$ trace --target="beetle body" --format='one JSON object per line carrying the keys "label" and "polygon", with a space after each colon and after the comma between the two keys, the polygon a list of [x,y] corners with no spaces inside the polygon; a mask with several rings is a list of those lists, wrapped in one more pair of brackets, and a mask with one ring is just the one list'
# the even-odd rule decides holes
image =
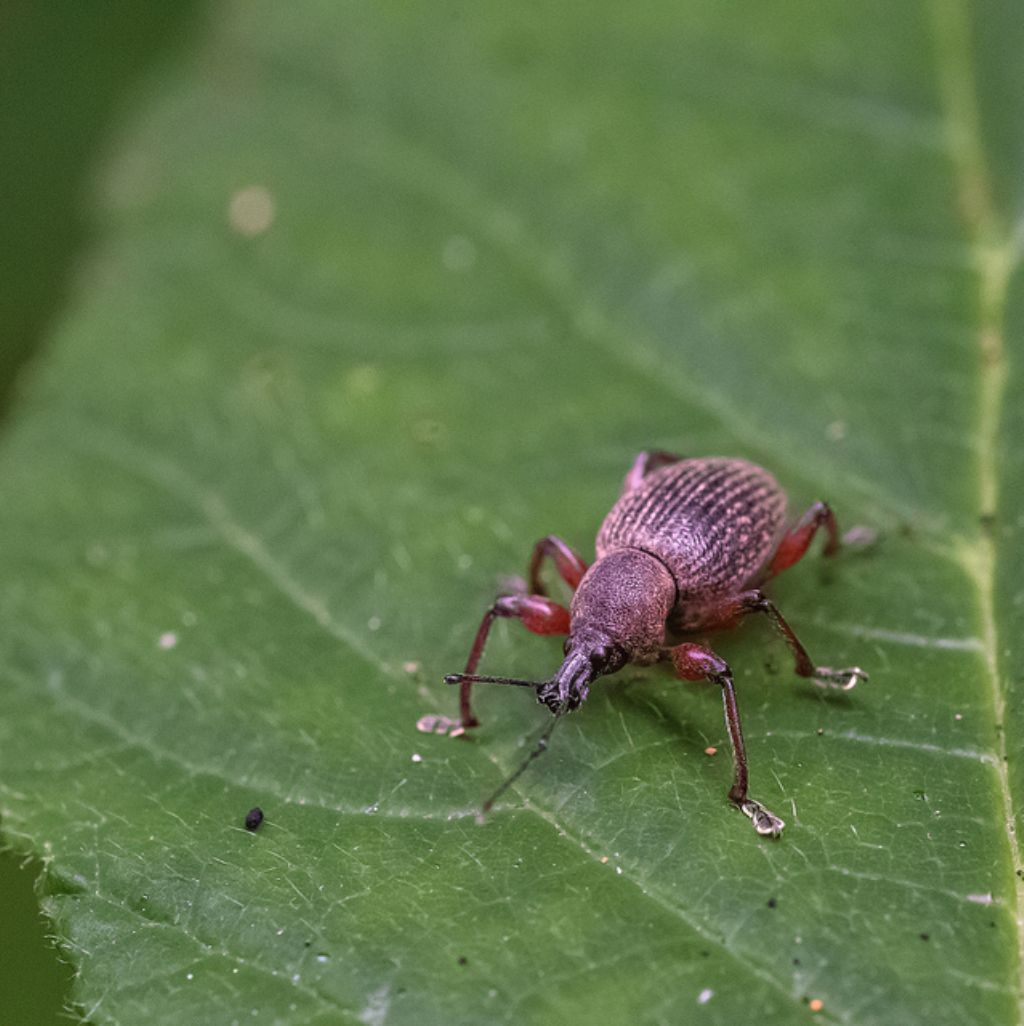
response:
{"label": "beetle body", "polygon": [[[678,677],[690,680],[707,679],[722,686],[736,774],[729,798],[751,818],[759,833],[777,836],[784,824],[747,795],[747,769],[731,670],[710,648],[691,639],[734,625],[751,612],[766,613],[794,654],[796,673],[826,687],[850,688],[867,675],[857,667],[840,670],[815,665],[779,611],[759,586],[803,557],[819,526],[827,530],[826,556],[840,548],[836,520],[826,503],[815,503],[792,528],[786,529],[787,497],[771,473],[749,462],[730,458],[681,459],[666,453],[641,453],[626,477],[624,491],[603,522],[596,538],[596,562],[590,567],[560,539],[551,535],[536,544],[530,567],[530,592],[499,597],[482,621],[465,672],[445,679],[462,685],[460,733],[478,724],[469,704],[470,686],[478,681],[534,686],[539,700],[558,716],[582,705],[593,681],[626,665],[671,661]],[[563,664],[550,680],[539,682],[480,677],[474,673],[494,617],[515,617],[537,634],[567,634]],[[538,570],[547,557],[574,592],[569,610],[548,598]],[[421,720],[421,729],[437,729],[438,717]]]}
{"label": "beetle body", "polygon": [[785,531],[786,496],[772,475],[758,466],[738,459],[688,459],[660,468],[645,477],[641,486],[625,492],[607,515],[596,537],[596,553],[599,561],[613,552],[631,548],[644,551],[661,561],[672,576],[676,588],[678,605],[704,604],[748,586],[758,578]]}
{"label": "beetle body", "polygon": [[756,465],[737,459],[712,458],[679,461],[647,474],[640,486],[626,490],[605,518],[596,539],[597,561],[588,569],[572,598],[569,647],[577,647],[576,633],[590,636],[600,627],[609,640],[624,650],[628,662],[644,664],[656,661],[669,638],[700,629],[718,601],[753,586],[760,579],[785,530],[786,496],[772,475]]}

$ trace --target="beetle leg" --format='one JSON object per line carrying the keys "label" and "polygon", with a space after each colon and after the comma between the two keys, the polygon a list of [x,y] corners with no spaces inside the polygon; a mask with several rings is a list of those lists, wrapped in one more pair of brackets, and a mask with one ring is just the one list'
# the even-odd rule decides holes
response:
{"label": "beetle leg", "polygon": [[[530,632],[541,635],[568,634],[570,624],[570,614],[566,608],[543,595],[501,595],[485,613],[476,634],[464,671],[466,675],[474,674],[481,658],[493,622],[497,617],[518,618]],[[424,716],[417,723],[418,729],[424,732],[459,736],[468,729],[480,725],[472,710],[471,699],[472,682],[463,681],[460,686],[460,717],[458,721],[435,714]]]}
{"label": "beetle leg", "polygon": [[836,669],[824,666],[816,666],[788,623],[774,603],[758,588],[740,594],[723,602],[709,613],[700,626],[710,629],[729,626],[744,616],[754,613],[764,613],[784,639],[794,656],[796,675],[812,679],[819,686],[847,691],[852,689],[859,681],[868,679],[868,674],[859,667]]}
{"label": "beetle leg", "polygon": [[785,823],[748,794],[748,771],[745,747],[735,693],[731,668],[724,660],[711,650],[695,643],[685,643],[671,648],[671,655],[677,676],[685,680],[709,680],[722,688],[725,720],[731,743],[734,768],[734,779],[728,797],[752,822],[757,833],[764,836],[779,837]]}
{"label": "beetle leg", "polygon": [[661,450],[639,452],[631,468],[625,477],[622,494],[635,490],[641,486],[645,477],[654,470],[680,461],[683,457]]}
{"label": "beetle leg", "polygon": [[[803,514],[798,522],[783,538],[776,550],[768,567],[767,576],[772,577],[787,569],[804,557],[819,528],[824,527],[828,536],[822,553],[827,557],[835,555],[840,549],[840,539],[837,522],[833,512],[827,503],[818,501]],[[842,544],[861,547],[873,543],[875,539],[874,532],[867,528],[854,527],[843,536]]]}
{"label": "beetle leg", "polygon": [[798,522],[782,539],[771,561],[768,572],[770,576],[774,576],[798,562],[805,554],[820,527],[825,527],[828,537],[822,553],[826,556],[832,556],[839,550],[840,541],[836,519],[833,512],[827,503],[818,501],[804,513]]}
{"label": "beetle leg", "polygon": [[546,595],[547,591],[540,577],[541,564],[546,556],[552,559],[560,576],[574,592],[588,567],[581,557],[565,542],[555,535],[549,535],[536,543],[530,561],[528,579],[531,593],[542,596]]}

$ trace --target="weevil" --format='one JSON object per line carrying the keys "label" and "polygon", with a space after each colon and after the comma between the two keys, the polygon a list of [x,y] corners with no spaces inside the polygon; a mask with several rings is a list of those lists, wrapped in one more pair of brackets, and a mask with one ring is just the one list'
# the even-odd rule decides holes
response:
{"label": "weevil", "polygon": [[[463,672],[446,676],[446,683],[460,685],[460,717],[457,721],[435,715],[421,718],[420,730],[457,735],[480,725],[470,702],[473,683],[504,683],[534,688],[539,701],[556,715],[527,759],[484,805],[484,812],[545,748],[559,718],[583,705],[593,682],[630,664],[670,663],[677,677],[687,681],[707,680],[720,686],[733,759],[733,781],[727,798],[751,820],[758,834],[778,838],[785,822],[748,794],[748,768],[731,667],[707,643],[707,635],[735,626],[749,614],[764,614],[786,642],[794,658],[796,674],[826,688],[849,690],[868,675],[858,666],[840,669],[816,665],[762,586],[803,557],[819,529],[826,530],[825,556],[834,556],[841,546],[836,518],[827,503],[817,501],[790,527],[787,522],[787,495],[769,471],[737,458],[682,458],[664,451],[640,452],[626,476],[622,493],[600,526],[596,541],[596,561],[590,566],[560,538],[551,534],[535,544],[529,566],[527,588],[499,596],[484,614]],[[518,619],[529,631],[541,635],[565,635],[564,660],[554,677],[541,682],[476,674],[493,621],[501,617]],[[540,571],[548,559],[574,594],[568,609],[548,596]],[[855,528],[845,539],[852,544],[870,541],[870,532]]]}

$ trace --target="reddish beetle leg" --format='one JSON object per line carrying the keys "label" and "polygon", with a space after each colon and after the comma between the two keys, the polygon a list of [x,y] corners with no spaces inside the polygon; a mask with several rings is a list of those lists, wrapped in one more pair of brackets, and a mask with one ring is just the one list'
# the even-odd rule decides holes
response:
{"label": "reddish beetle leg", "polygon": [[[570,615],[568,610],[545,596],[517,594],[499,597],[485,613],[477,632],[463,674],[469,675],[475,674],[494,620],[499,617],[518,618],[529,631],[541,635],[569,634]],[[460,685],[460,719],[456,721],[440,714],[429,714],[417,720],[417,727],[421,732],[443,734],[454,737],[462,735],[468,729],[479,725],[479,721],[472,711],[471,702],[472,681],[463,680]]]}
{"label": "reddish beetle leg", "polygon": [[684,643],[671,649],[672,660],[678,678],[694,681],[706,679],[719,685],[722,690],[725,719],[733,753],[734,779],[728,797],[752,822],[759,835],[778,837],[784,827],[784,822],[748,794],[748,772],[745,748],[731,670],[727,662],[709,649],[694,643]]}
{"label": "reddish beetle leg", "polygon": [[[569,610],[543,595],[513,595],[499,597],[483,617],[463,672],[467,675],[475,673],[494,619],[498,617],[519,618],[528,631],[541,635],[568,634],[570,625]],[[460,733],[466,729],[479,725],[479,721],[472,712],[470,698],[473,683],[464,680],[460,686]]]}
{"label": "reddish beetle leg", "polygon": [[[501,595],[485,613],[477,632],[463,674],[475,674],[494,620],[499,617],[518,618],[530,632],[541,635],[569,634],[570,614],[566,608],[547,597],[540,576],[540,568],[545,557],[550,557],[563,580],[575,591],[588,566],[576,552],[557,536],[548,535],[535,545],[529,566],[529,583],[533,594]],[[420,731],[458,736],[480,724],[471,707],[472,681],[462,681],[460,685],[460,721],[441,715],[433,714],[422,717],[416,725]]]}
{"label": "reddish beetle leg", "polygon": [[794,657],[796,674],[809,679],[821,687],[850,691],[859,681],[868,679],[867,673],[857,666],[839,669],[814,664],[803,645],[777,607],[760,589],[753,589],[724,600],[707,612],[700,625],[701,630],[712,630],[733,626],[742,618],[753,613],[764,613],[786,642]]}
{"label": "reddish beetle leg", "polygon": [[[840,539],[837,522],[833,512],[826,502],[818,501],[805,512],[795,526],[783,537],[771,560],[766,576],[773,577],[797,563],[805,555],[819,528],[824,527],[827,533],[827,540],[822,552],[827,558],[836,555],[840,548]],[[854,527],[846,532],[842,539],[842,545],[853,547],[863,547],[871,545],[875,540],[874,531],[861,527]]]}
{"label": "reddish beetle leg", "polygon": [[775,576],[798,562],[806,553],[819,528],[824,526],[828,536],[823,552],[824,556],[832,556],[838,551],[840,543],[836,519],[830,507],[826,503],[818,501],[806,511],[795,526],[784,536],[769,565],[768,576]]}
{"label": "reddish beetle leg", "polygon": [[540,569],[544,558],[549,557],[554,561],[558,574],[574,592],[589,567],[578,554],[562,539],[554,535],[549,535],[536,543],[531,557],[528,580],[530,592],[536,595],[547,595],[547,590],[540,577]]}

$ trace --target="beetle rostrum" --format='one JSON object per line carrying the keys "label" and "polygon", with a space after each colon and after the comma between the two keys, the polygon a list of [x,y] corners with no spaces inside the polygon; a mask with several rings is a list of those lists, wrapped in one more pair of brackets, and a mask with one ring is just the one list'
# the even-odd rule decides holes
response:
{"label": "beetle rostrum", "polygon": [[[499,596],[483,616],[463,672],[445,677],[447,683],[460,685],[460,717],[426,716],[417,724],[421,730],[457,736],[480,724],[470,704],[473,683],[500,683],[534,688],[539,701],[556,715],[525,762],[484,805],[485,811],[545,748],[559,717],[582,706],[594,681],[629,664],[670,663],[678,679],[711,681],[721,687],[726,725],[732,747],[734,774],[729,799],[751,820],[758,834],[778,837],[785,823],[748,794],[747,762],[731,667],[706,644],[709,635],[735,626],[750,613],[765,614],[793,654],[796,674],[826,688],[851,689],[868,675],[858,667],[835,669],[814,663],[784,617],[762,589],[769,580],[802,559],[820,527],[826,531],[825,556],[832,556],[841,548],[837,522],[827,503],[815,502],[791,528],[787,523],[787,496],[770,473],[747,461],[730,458],[683,459],[663,451],[640,453],[625,478],[623,492],[603,522],[596,540],[596,561],[590,567],[564,541],[551,534],[535,544],[529,568],[528,588]],[[562,665],[551,679],[540,682],[476,674],[492,623],[497,617],[517,618],[529,631],[542,635],[567,635]],[[549,598],[539,572],[547,558],[574,593],[569,609]],[[871,532],[854,528],[844,540],[860,545],[871,540]]]}

